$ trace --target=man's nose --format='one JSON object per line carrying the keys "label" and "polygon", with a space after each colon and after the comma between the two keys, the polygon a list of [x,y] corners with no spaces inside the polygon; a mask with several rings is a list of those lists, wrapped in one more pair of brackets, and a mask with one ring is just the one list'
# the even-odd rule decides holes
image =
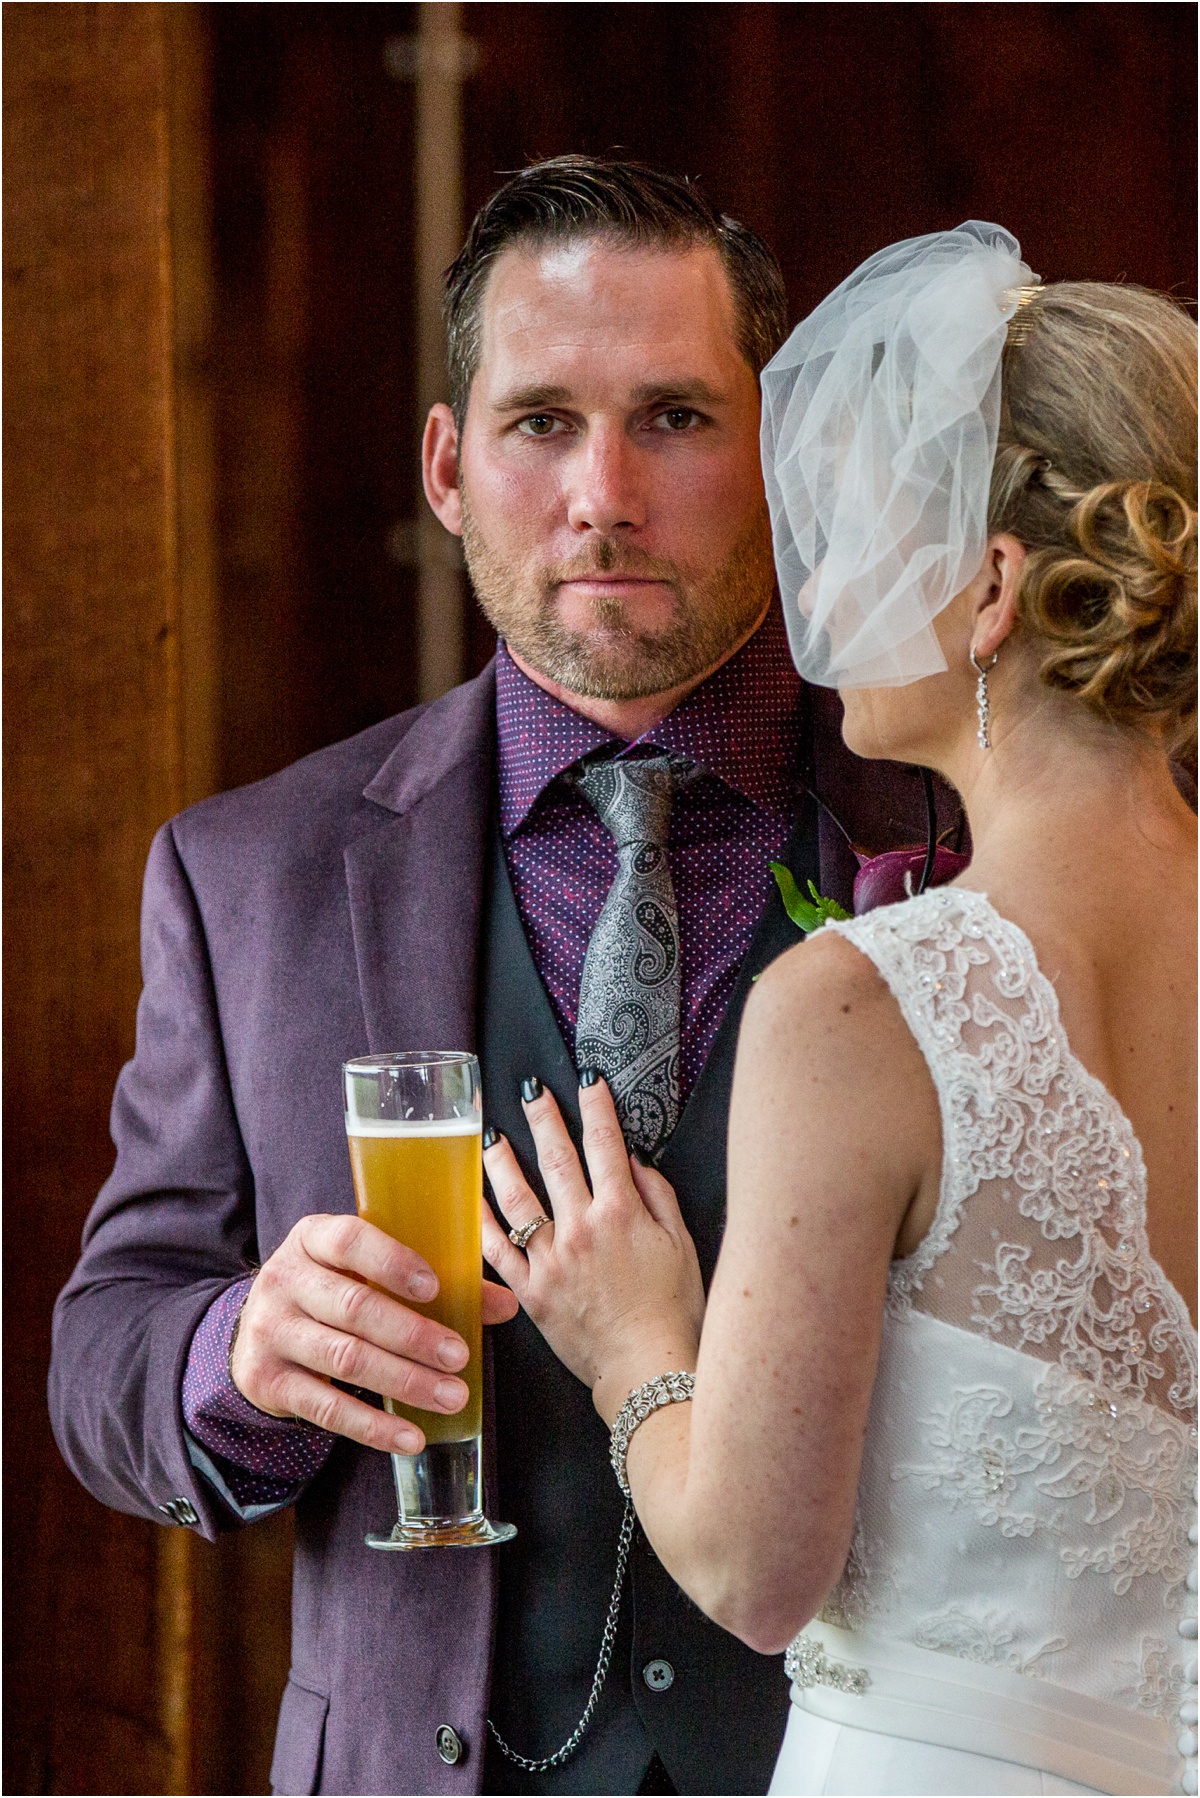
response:
{"label": "man's nose", "polygon": [[606,422],[590,427],[570,465],[567,481],[567,516],[572,528],[582,531],[593,530],[606,534],[619,530],[640,529],[647,521],[647,503],[641,459],[622,427]]}

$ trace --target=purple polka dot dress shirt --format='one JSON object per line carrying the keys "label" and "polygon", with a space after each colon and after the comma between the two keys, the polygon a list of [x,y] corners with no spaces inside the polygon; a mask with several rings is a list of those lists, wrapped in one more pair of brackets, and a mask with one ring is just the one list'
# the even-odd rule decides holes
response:
{"label": "purple polka dot dress shirt", "polygon": [[[743,648],[661,722],[632,743],[612,735],[547,693],[520,670],[502,643],[498,651],[496,700],[500,829],[518,910],[537,967],[568,1048],[572,1050],[585,950],[618,867],[614,841],[582,794],[560,777],[580,758],[606,748],[622,758],[669,752],[686,758],[702,771],[677,791],[672,806],[668,854],[679,914],[681,949],[681,1074],[684,1100],[704,1064],[773,883],[768,864],[780,855],[792,827],[800,744],[802,687],[791,661],[778,605]],[[248,1278],[231,1286],[211,1305],[194,1334],[183,1382],[183,1413],[188,1432],[216,1463],[218,1473],[240,1506],[281,1503],[322,1464],[333,1438],[313,1426],[269,1418],[241,1396],[228,1376],[228,1358],[234,1325],[250,1283]]]}
{"label": "purple polka dot dress shirt", "polygon": [[502,645],[497,662],[499,821],[521,923],[568,1048],[572,1050],[585,950],[619,866],[614,840],[584,797],[558,777],[578,759],[606,747],[622,758],[669,751],[697,765],[704,773],[677,790],[672,805],[668,855],[679,915],[681,946],[681,1075],[684,1100],[704,1063],[773,883],[768,863],[780,853],[791,828],[799,739],[800,683],[789,658],[782,615],[775,610],[737,655],[644,736],[627,744],[547,694],[519,670]]}

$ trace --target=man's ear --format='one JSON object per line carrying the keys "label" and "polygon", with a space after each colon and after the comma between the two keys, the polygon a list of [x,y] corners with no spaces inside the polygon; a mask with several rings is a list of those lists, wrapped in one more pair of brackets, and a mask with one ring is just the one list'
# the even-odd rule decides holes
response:
{"label": "man's ear", "polygon": [[1027,553],[1025,546],[1009,533],[1000,533],[989,538],[983,566],[973,585],[977,592],[971,640],[972,651],[980,661],[989,660],[1011,634],[1016,621],[1019,578]]}
{"label": "man's ear", "polygon": [[462,509],[458,467],[458,434],[453,414],[446,404],[438,403],[431,408],[424,431],[422,449],[422,469],[424,490],[430,507],[441,524],[454,535],[462,536]]}

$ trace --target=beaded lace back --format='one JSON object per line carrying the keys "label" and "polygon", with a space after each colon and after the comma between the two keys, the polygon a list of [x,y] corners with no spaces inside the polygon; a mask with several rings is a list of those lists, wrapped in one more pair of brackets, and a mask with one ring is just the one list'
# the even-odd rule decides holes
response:
{"label": "beaded lace back", "polygon": [[1025,933],[998,915],[985,896],[965,889],[943,889],[839,928],[875,961],[901,1006],[938,1087],[944,1135],[943,1179],[936,1220],[913,1256],[893,1264],[888,1304],[896,1315],[909,1307],[1059,1366],[1118,1398],[1138,1396],[1186,1421],[1194,1421],[1196,1394],[1195,1338],[1185,1306],[1151,1255],[1146,1233],[1145,1170],[1140,1146],[1120,1106],[1070,1051],[1053,986],[1041,973]]}
{"label": "beaded lace back", "polygon": [[[1177,1722],[1194,1702],[1195,1554],[1188,1534],[1194,1518],[1196,1338],[1183,1303],[1152,1255],[1146,1232],[1145,1171],[1139,1144],[1119,1105],[1070,1051],[1053,987],[1040,971],[1029,940],[976,892],[947,887],[831,926],[874,962],[899,1005],[937,1085],[943,1140],[942,1182],[934,1222],[915,1253],[894,1264],[860,1475],[855,1529],[847,1563],[815,1626],[839,1634],[836,1644],[802,1633],[787,1659],[796,1687],[858,1692],[880,1644],[958,1661],[1010,1676],[1090,1697],[1161,1721],[1169,1760]],[[1115,1785],[1102,1790],[1165,1790],[1164,1785]]]}

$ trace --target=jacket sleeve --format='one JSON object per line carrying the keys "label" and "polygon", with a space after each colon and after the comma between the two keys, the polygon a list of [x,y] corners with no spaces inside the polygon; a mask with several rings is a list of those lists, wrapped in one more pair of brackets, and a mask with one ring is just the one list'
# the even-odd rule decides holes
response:
{"label": "jacket sleeve", "polygon": [[143,990],[138,1009],[135,1055],[119,1076],[110,1119],[117,1161],[86,1222],[80,1259],[55,1308],[49,1394],[52,1428],[65,1461],[100,1502],[152,1520],[194,1523],[207,1535],[276,1507],[223,1503],[185,1426],[180,1393],[192,1338],[214,1299],[244,1276],[257,1259],[253,1178],[232,1102],[205,934],[171,824],[157,834],[149,856],[143,896],[142,937]]}

